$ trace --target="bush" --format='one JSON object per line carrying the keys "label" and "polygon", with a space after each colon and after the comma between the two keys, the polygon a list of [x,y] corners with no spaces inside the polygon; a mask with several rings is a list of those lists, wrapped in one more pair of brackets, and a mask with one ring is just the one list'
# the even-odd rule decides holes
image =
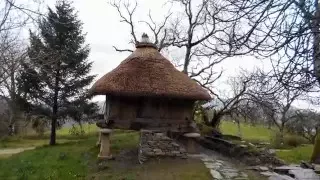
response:
{"label": "bush", "polygon": [[300,136],[296,135],[284,135],[283,142],[282,144],[281,140],[281,136],[279,132],[278,132],[271,136],[271,146],[274,148],[280,149],[285,148],[301,146],[299,145],[308,143],[308,141],[304,138]]}
{"label": "bush", "polygon": [[198,123],[197,126],[199,128],[201,135],[211,135],[214,128],[210,126],[208,126],[203,123]]}
{"label": "bush", "polygon": [[81,128],[83,127],[76,127],[75,125],[71,125],[73,126],[69,129],[69,133],[70,135],[79,136],[83,136],[85,133],[83,129]]}
{"label": "bush", "polygon": [[308,141],[304,138],[296,135],[287,135],[289,136],[285,136],[284,140],[284,144],[291,147],[296,147],[302,144],[308,143],[306,142]]}
{"label": "bush", "polygon": [[38,136],[43,136],[45,131],[47,127],[47,119],[44,117],[38,116],[40,117],[35,117],[32,122],[32,127],[36,132]]}

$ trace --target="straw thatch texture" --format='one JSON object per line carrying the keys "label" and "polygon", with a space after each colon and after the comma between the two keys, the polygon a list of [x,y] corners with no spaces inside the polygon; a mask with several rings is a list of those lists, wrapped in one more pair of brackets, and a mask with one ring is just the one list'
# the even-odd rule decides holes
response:
{"label": "straw thatch texture", "polygon": [[190,79],[187,75],[179,71],[152,46],[142,45],[144,46],[137,46],[137,49],[118,66],[113,70],[105,75],[96,82],[91,89],[92,95],[106,95],[104,94],[123,96],[150,96],[154,97],[157,96],[198,100],[209,100],[210,96],[205,89],[204,89],[194,81]]}

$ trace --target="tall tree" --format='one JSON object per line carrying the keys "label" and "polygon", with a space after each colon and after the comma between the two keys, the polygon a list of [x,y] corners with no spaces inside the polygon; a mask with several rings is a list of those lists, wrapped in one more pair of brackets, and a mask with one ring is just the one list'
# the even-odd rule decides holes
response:
{"label": "tall tree", "polygon": [[89,75],[91,69],[92,63],[87,60],[90,51],[89,47],[85,42],[85,35],[82,31],[82,22],[78,19],[77,14],[71,3],[66,0],[57,1],[54,9],[48,8],[48,14],[39,21],[39,36],[30,31],[30,46],[28,52],[30,60],[25,64],[26,72],[33,72],[28,74],[24,74],[21,78],[23,82],[33,82],[38,83],[37,87],[28,92],[33,103],[38,103],[42,107],[51,108],[51,126],[50,145],[56,144],[56,130],[57,120],[68,114],[63,113],[70,107],[70,104],[77,103],[80,95],[86,92],[86,88],[92,81],[95,76]]}

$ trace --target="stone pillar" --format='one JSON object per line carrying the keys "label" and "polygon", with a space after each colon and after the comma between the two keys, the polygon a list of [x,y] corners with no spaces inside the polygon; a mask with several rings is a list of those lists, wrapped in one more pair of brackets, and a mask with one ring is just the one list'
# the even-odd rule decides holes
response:
{"label": "stone pillar", "polygon": [[186,137],[186,149],[187,153],[192,154],[197,154],[198,152],[196,141],[197,138],[201,136],[200,135],[199,133],[187,133],[182,136]]}
{"label": "stone pillar", "polygon": [[112,157],[110,149],[111,146],[110,141],[110,135],[112,131],[111,129],[100,129],[100,139],[101,143],[100,147],[100,151],[98,155],[98,158],[101,159],[111,159]]}

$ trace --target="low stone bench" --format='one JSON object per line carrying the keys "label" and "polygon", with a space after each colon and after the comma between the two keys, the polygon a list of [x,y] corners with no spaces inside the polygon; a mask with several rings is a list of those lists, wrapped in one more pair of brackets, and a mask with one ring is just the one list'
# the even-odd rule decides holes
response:
{"label": "low stone bench", "polygon": [[100,143],[101,143],[100,147],[100,151],[98,155],[98,158],[101,159],[111,159],[112,157],[110,149],[110,135],[112,132],[112,130],[110,129],[100,129]]}

